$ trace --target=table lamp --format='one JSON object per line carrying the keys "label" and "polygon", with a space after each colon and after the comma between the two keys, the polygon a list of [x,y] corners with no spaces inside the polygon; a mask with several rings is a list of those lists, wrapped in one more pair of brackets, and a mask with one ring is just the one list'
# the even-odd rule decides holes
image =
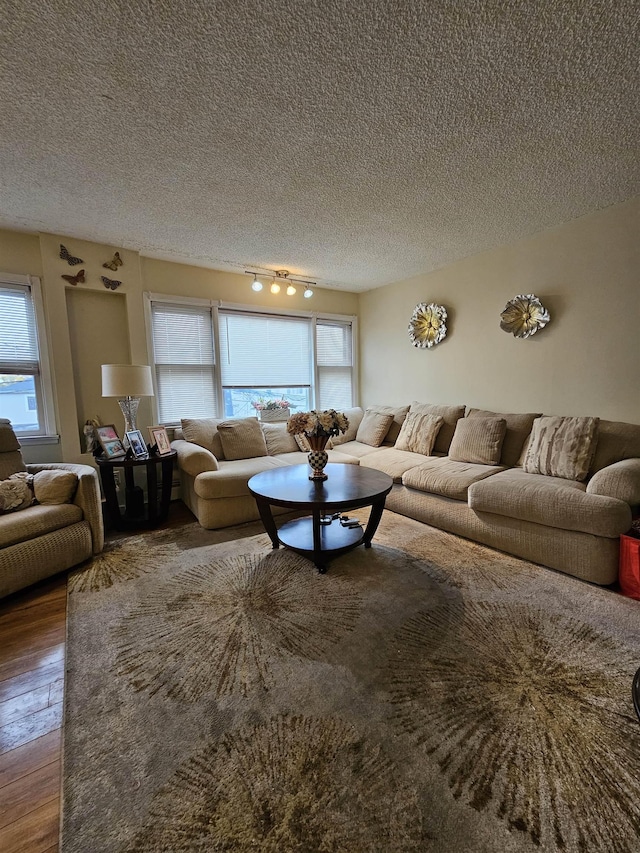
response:
{"label": "table lamp", "polygon": [[154,392],[150,365],[111,364],[105,364],[101,365],[102,373],[102,397],[117,397],[125,422],[125,432],[137,429],[136,420],[139,403],[142,396],[154,396]]}

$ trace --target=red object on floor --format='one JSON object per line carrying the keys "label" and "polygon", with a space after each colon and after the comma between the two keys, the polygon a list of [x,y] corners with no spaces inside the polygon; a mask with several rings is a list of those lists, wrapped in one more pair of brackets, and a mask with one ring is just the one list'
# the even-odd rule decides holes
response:
{"label": "red object on floor", "polygon": [[623,594],[629,597],[640,600],[640,538],[628,535],[621,535],[620,540],[619,579],[620,587]]}

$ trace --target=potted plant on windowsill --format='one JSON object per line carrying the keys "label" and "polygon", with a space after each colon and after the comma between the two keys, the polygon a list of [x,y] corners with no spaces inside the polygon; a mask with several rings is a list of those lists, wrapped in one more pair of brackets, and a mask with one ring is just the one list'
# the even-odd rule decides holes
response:
{"label": "potted plant on windowsill", "polygon": [[251,404],[258,414],[259,419],[264,422],[276,422],[287,421],[290,416],[290,402],[283,398],[271,399],[267,400],[261,397],[257,400],[252,402]]}

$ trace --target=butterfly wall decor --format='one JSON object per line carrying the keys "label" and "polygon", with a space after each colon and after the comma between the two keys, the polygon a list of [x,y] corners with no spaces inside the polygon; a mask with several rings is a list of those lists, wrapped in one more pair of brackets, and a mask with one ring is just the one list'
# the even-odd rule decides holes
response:
{"label": "butterfly wall decor", "polygon": [[116,290],[120,286],[122,282],[117,280],[112,280],[104,276],[101,276],[101,279],[106,289]]}
{"label": "butterfly wall decor", "polygon": [[114,256],[110,262],[106,262],[102,264],[103,268],[109,269],[113,271],[117,270],[118,267],[123,265],[123,262],[119,254],[119,252],[115,252]]}
{"label": "butterfly wall decor", "polygon": [[62,259],[67,261],[70,266],[74,266],[83,263],[83,259],[70,255],[68,251],[64,245],[60,243],[60,252],[59,257]]}
{"label": "butterfly wall decor", "polygon": [[85,283],[85,270],[81,269],[76,275],[63,274],[61,277],[65,280],[71,284],[75,286],[79,283]]}

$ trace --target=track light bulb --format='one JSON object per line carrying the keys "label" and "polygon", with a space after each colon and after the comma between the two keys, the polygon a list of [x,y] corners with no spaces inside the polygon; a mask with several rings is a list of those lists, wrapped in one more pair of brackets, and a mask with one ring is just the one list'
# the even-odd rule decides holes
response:
{"label": "track light bulb", "polygon": [[271,285],[270,291],[274,294],[278,294],[280,291],[280,285],[276,282],[274,281]]}
{"label": "track light bulb", "polygon": [[262,290],[263,288],[263,284],[258,279],[257,275],[254,275],[254,280],[251,286],[253,290],[253,291],[258,292]]}
{"label": "track light bulb", "polygon": [[309,298],[313,296],[313,290],[310,288],[306,288],[303,295],[304,295],[304,298]]}
{"label": "track light bulb", "polygon": [[287,295],[292,296],[296,294],[296,288],[291,284],[289,284],[286,291]]}

